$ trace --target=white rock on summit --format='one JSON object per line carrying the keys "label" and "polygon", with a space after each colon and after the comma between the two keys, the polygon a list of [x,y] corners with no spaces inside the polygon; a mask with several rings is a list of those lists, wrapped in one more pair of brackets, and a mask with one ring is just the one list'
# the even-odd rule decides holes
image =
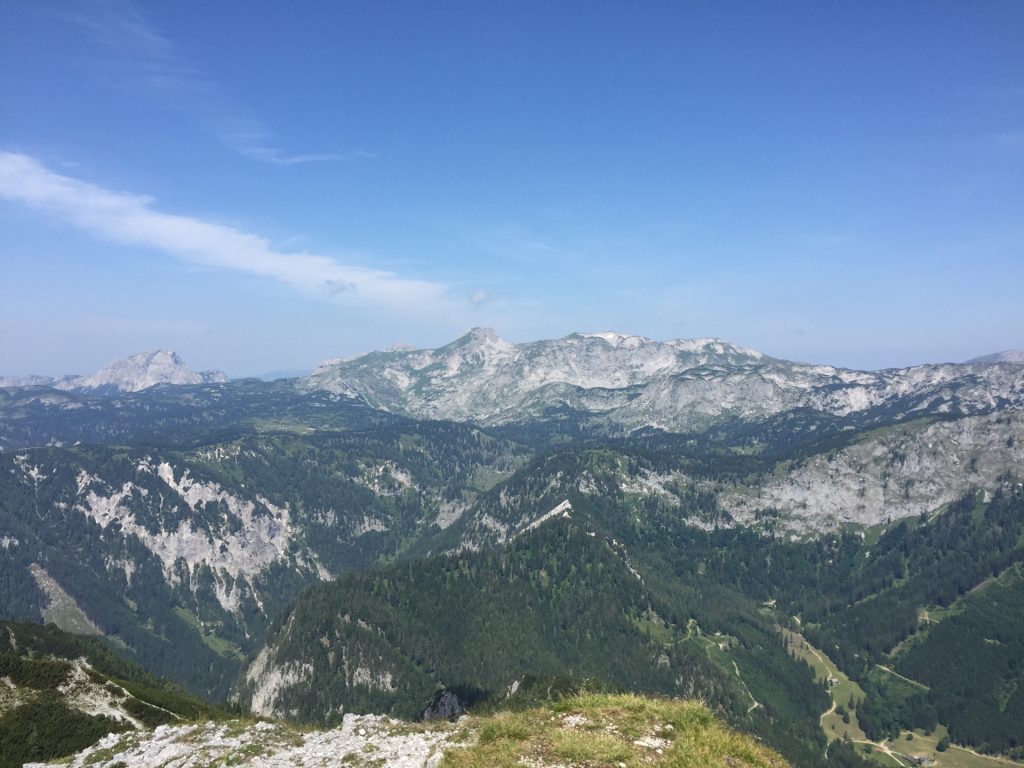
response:
{"label": "white rock on summit", "polygon": [[417,418],[450,419],[492,425],[525,422],[569,409],[616,433],[649,428],[687,432],[729,419],[757,420],[798,408],[843,417],[901,401],[902,410],[928,409],[932,412],[981,413],[998,406],[1024,407],[1024,376],[1018,366],[1003,364],[945,364],[867,372],[785,361],[715,338],[661,341],[611,332],[572,334],[560,339],[514,344],[500,338],[493,330],[476,328],[449,344],[434,350],[399,350],[322,363],[311,376],[297,382],[300,388],[361,397],[372,406]]}
{"label": "white rock on summit", "polygon": [[90,376],[82,377],[76,380],[73,389],[91,390],[109,387],[126,392],[135,392],[160,384],[187,384],[220,383],[227,381],[225,374],[217,371],[195,372],[173,351],[157,350],[132,355],[126,358],[111,363]]}
{"label": "white rock on summit", "polygon": [[136,354],[113,362],[88,376],[67,376],[57,379],[52,377],[34,376],[15,378],[0,378],[0,386],[47,386],[66,391],[93,392],[137,392],[159,384],[181,385],[188,384],[221,383],[228,381],[226,375],[219,371],[194,372],[175,351],[155,350]]}

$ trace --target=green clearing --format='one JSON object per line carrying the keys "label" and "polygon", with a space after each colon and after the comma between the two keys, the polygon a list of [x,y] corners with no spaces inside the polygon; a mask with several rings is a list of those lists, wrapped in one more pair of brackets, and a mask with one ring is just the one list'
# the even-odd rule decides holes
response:
{"label": "green clearing", "polygon": [[[866,737],[857,720],[856,709],[865,698],[865,693],[857,683],[853,681],[835,665],[827,655],[810,645],[801,634],[785,628],[779,628],[786,640],[791,655],[808,663],[815,672],[815,680],[823,685],[828,678],[839,681],[829,689],[835,708],[821,716],[821,727],[829,742],[847,738],[853,741],[865,741]],[[837,710],[842,706],[847,712],[850,723],[844,722],[842,714]],[[854,709],[848,708],[851,700],[854,704]]]}
{"label": "green clearing", "polygon": [[952,616],[959,615],[965,610],[955,603],[947,607],[931,606],[919,609],[919,620],[921,623],[934,624]]}
{"label": "green clearing", "polygon": [[29,567],[39,587],[47,596],[49,604],[42,611],[44,622],[53,624],[65,631],[75,634],[97,636],[103,634],[81,609],[72,597],[40,566],[34,564]]}
{"label": "green clearing", "polygon": [[214,634],[202,634],[202,641],[212,650],[222,656],[236,658],[241,661],[245,661],[245,655],[239,646]]}
{"label": "green clearing", "polygon": [[658,618],[653,617],[646,613],[638,617],[634,616],[629,618],[630,622],[641,632],[664,646],[669,646],[684,638],[680,633]]}
{"label": "green clearing", "polygon": [[80,608],[69,598],[63,600],[58,598],[53,601],[50,606],[43,611],[43,619],[45,623],[51,623],[69,633],[92,636],[97,636],[101,634]]}
{"label": "green clearing", "polygon": [[[981,755],[952,744],[945,752],[939,752],[936,747],[939,741],[946,733],[945,727],[941,725],[929,735],[920,730],[913,731],[913,739],[908,739],[910,732],[905,732],[897,739],[883,742],[889,749],[903,757],[902,764],[910,766],[913,757],[927,757],[933,759],[936,768],[1006,768],[1023,764],[1003,758]],[[884,758],[888,765],[894,765],[892,759],[882,753],[874,753],[873,758]]]}
{"label": "green clearing", "polygon": [[245,657],[240,647],[212,633],[207,633],[196,616],[178,605],[172,609],[174,613],[184,620],[187,624],[198,632],[204,644],[212,650],[222,656],[236,658],[243,661]]}
{"label": "green clearing", "polygon": [[508,477],[507,473],[497,471],[487,467],[481,466],[474,469],[470,483],[471,487],[484,491],[489,490]]}
{"label": "green clearing", "polygon": [[175,606],[172,611],[186,622],[191,627],[197,631],[201,632],[202,628],[201,624],[197,617],[187,610],[179,606]]}

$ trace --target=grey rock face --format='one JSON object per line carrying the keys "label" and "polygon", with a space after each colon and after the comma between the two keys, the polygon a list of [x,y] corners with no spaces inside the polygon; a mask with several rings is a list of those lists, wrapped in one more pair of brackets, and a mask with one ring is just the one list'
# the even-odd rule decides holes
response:
{"label": "grey rock face", "polygon": [[423,719],[428,721],[443,720],[449,720],[457,718],[466,712],[466,706],[454,692],[448,690],[444,690],[439,693],[423,713]]}
{"label": "grey rock face", "polygon": [[998,478],[1008,473],[1019,476],[1024,464],[1024,419],[1019,411],[928,423],[926,419],[901,427],[868,432],[843,450],[812,455],[799,465],[766,480],[757,487],[723,489],[718,501],[740,523],[751,523],[759,510],[772,509],[784,514],[784,527],[797,532],[831,530],[845,523],[870,525],[931,512],[955,500],[973,488],[992,489],[998,486]]}
{"label": "grey rock face", "polygon": [[352,359],[327,361],[298,386],[359,397],[375,407],[418,418],[451,419],[493,425],[528,422],[564,408],[582,414],[613,434],[648,428],[686,432],[729,419],[757,420],[801,407],[840,418],[896,405],[901,410],[961,414],[982,413],[996,408],[1024,406],[1024,369],[1010,364],[947,364],[869,372],[784,361],[717,339],[658,341],[615,333],[575,334],[559,339],[512,345],[488,329],[474,329],[461,338],[439,349],[377,352]]}

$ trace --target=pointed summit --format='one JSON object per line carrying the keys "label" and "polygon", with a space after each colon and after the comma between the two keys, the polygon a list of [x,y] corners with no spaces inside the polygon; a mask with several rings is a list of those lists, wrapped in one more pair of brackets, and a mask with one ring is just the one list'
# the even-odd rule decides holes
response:
{"label": "pointed summit", "polygon": [[453,343],[458,343],[464,341],[478,344],[488,342],[503,341],[498,335],[495,329],[488,327],[474,327],[469,330],[461,337]]}
{"label": "pointed summit", "polygon": [[492,370],[496,364],[513,356],[517,351],[517,346],[501,338],[493,328],[474,327],[461,337],[438,350],[444,357],[449,375],[454,374],[467,366]]}

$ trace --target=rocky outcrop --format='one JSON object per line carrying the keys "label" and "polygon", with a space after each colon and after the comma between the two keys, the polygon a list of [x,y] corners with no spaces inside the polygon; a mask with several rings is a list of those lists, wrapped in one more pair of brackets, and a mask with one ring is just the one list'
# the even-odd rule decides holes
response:
{"label": "rocky outcrop", "polygon": [[801,532],[833,529],[844,523],[868,525],[931,512],[955,500],[972,488],[993,489],[1007,473],[1020,476],[1024,469],[1024,414],[1012,412],[944,421],[919,423],[869,432],[842,450],[818,454],[785,469],[755,488],[727,490],[719,496],[719,504],[742,523],[752,522],[765,509],[780,513],[784,528]]}
{"label": "rocky outcrop", "polygon": [[[392,768],[433,768],[439,764],[445,748],[455,742],[453,730],[427,730],[381,716],[360,716],[348,714],[344,717],[341,727],[326,731],[302,732],[282,724],[266,722],[246,723],[235,722],[161,726],[150,732],[109,735],[65,764],[73,768],[127,766],[134,768],[156,768],[169,765],[186,768],[215,765],[245,765],[254,768],[274,768],[299,765],[308,768],[325,768],[339,766],[388,766]],[[25,768],[43,768],[43,763],[28,763]]]}

